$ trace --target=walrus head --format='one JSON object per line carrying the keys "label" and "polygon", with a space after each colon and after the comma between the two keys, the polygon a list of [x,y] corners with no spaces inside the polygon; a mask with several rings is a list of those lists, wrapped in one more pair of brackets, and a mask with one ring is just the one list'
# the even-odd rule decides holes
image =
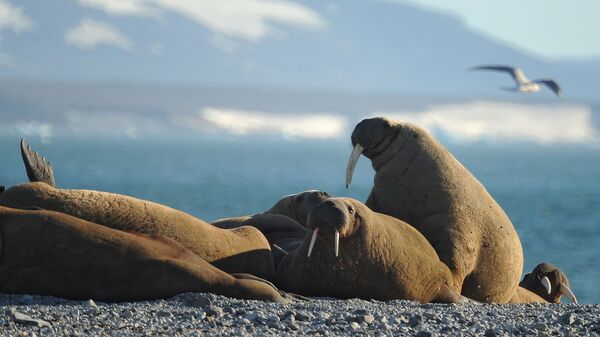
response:
{"label": "walrus head", "polygon": [[318,205],[310,212],[307,225],[313,231],[309,247],[307,256],[310,257],[316,240],[319,234],[323,237],[331,237],[333,244],[336,258],[339,254],[339,247],[340,237],[343,238],[353,235],[358,229],[360,222],[360,217],[357,211],[358,204],[346,198],[329,198]]}
{"label": "walrus head", "polygon": [[525,275],[519,285],[535,293],[549,302],[554,303],[560,303],[560,298],[564,295],[568,297],[572,303],[578,303],[576,298],[569,286],[569,282],[566,276],[563,272],[553,265],[548,263],[541,263],[536,266],[531,273]]}
{"label": "walrus head", "polygon": [[365,119],[358,123],[352,133],[351,138],[353,149],[348,162],[346,174],[346,189],[351,181],[354,169],[361,154],[371,159],[384,151],[395,139],[396,131],[394,127],[399,124],[389,119],[382,117],[374,117],[376,118]]}
{"label": "walrus head", "polygon": [[289,195],[282,198],[277,202],[268,210],[264,213],[273,214],[278,214],[287,216],[297,221],[302,225],[306,226],[308,215],[313,208],[324,200],[325,200],[331,197],[327,192],[316,190],[309,190],[302,192]]}

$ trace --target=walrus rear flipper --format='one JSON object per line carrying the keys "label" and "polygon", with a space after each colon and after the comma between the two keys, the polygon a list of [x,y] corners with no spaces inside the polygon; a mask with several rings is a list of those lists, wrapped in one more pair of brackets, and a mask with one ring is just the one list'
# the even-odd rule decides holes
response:
{"label": "walrus rear flipper", "polygon": [[49,160],[40,155],[30,147],[30,146],[23,137],[20,143],[22,157],[28,177],[31,182],[43,182],[48,184],[51,186],[56,187],[56,186],[53,174],[52,166]]}

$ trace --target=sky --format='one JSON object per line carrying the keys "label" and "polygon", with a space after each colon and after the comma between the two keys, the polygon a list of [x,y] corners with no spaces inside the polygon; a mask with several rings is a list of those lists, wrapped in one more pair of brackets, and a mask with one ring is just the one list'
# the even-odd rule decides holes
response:
{"label": "sky", "polygon": [[[413,109],[410,104],[365,108],[364,116],[383,114],[414,121],[441,135],[464,143],[484,139],[519,139],[541,143],[564,142],[599,143],[594,121],[597,97],[596,79],[600,74],[600,21],[593,16],[600,11],[600,1],[514,0],[497,1],[465,0],[442,1],[428,0],[305,0],[54,0],[0,0],[0,81],[25,79],[73,83],[80,81],[99,83],[180,84],[301,90],[366,93],[415,93],[448,100],[433,100],[425,107]],[[80,130],[85,126],[106,124],[106,130],[114,131],[114,125],[123,125],[123,133],[132,138],[165,126],[197,128],[204,133],[207,125],[234,135],[274,133],[286,138],[342,138],[355,121],[343,105],[316,102],[310,109],[297,108],[299,98],[280,99],[262,98],[280,106],[261,110],[262,102],[246,106],[229,101],[202,105],[193,100],[184,104],[174,95],[162,111],[168,120],[140,119],[139,111],[147,111],[148,105],[129,110],[127,97],[94,96],[84,99],[69,91],[57,91],[56,104],[47,101],[48,86],[40,91],[40,102],[34,102],[27,90],[8,95],[14,85],[9,82],[0,94],[0,107],[5,127],[21,134],[39,134],[46,138],[59,133],[59,126]],[[480,62],[518,64],[532,78],[556,76],[566,93],[560,101],[548,91],[526,98],[497,89],[513,83],[506,74],[466,71]],[[25,109],[38,120],[20,117]],[[177,118],[169,119],[173,110],[181,111]],[[461,97],[462,102],[453,102],[452,97]],[[544,104],[532,107],[536,99]]]}
{"label": "sky", "polygon": [[[157,25],[167,25],[167,15],[172,14],[191,21],[213,33],[212,39],[215,46],[228,50],[234,50],[238,41],[258,42],[268,37],[284,38],[287,28],[303,29],[318,33],[328,28],[328,15],[336,11],[344,2],[329,1],[323,6],[307,5],[303,2],[264,0],[229,0],[225,1],[211,0],[70,0],[72,6],[78,6],[82,16],[78,23],[74,22],[63,33],[64,43],[86,50],[105,45],[129,51],[137,44],[123,29],[123,20],[127,19]],[[411,3],[454,14],[474,29],[534,53],[550,58],[600,57],[600,45],[597,41],[600,25],[597,15],[600,11],[600,2],[593,0],[566,1],[562,0],[533,0],[525,1],[513,0],[497,1],[459,0],[448,1],[426,0],[385,0],[390,2]],[[32,7],[44,7],[31,1],[0,0],[0,48],[4,41],[24,34],[43,33],[46,23]],[[54,13],[50,14],[60,20],[69,20],[68,12],[61,15],[60,11],[62,6],[57,6]],[[155,53],[161,53],[162,42],[155,42],[148,47]],[[2,51],[0,62],[6,64],[11,62],[9,51]]]}
{"label": "sky", "polygon": [[577,0],[573,1],[557,0],[504,0],[500,1],[462,0],[443,1],[435,0],[395,0],[413,3],[454,14],[458,16],[474,29],[479,30],[497,38],[508,41],[522,48],[549,58],[561,58],[600,57],[600,44],[597,39],[600,34],[600,21],[597,16],[600,11],[600,1],[594,0]]}

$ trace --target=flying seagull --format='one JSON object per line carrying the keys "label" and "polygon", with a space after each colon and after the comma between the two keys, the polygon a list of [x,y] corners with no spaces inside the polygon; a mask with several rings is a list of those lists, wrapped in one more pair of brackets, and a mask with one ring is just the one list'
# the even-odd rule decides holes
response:
{"label": "flying seagull", "polygon": [[501,88],[510,91],[514,91],[522,93],[535,93],[541,91],[541,84],[545,85],[555,93],[559,98],[562,92],[557,82],[550,78],[530,80],[526,77],[521,69],[512,66],[496,65],[483,65],[470,68],[472,70],[484,70],[499,71],[508,73],[512,76],[516,83],[516,87],[506,88]]}

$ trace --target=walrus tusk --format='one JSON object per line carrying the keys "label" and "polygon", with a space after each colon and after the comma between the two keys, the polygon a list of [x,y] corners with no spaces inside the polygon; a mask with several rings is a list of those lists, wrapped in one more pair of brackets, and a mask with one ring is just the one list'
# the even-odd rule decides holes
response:
{"label": "walrus tusk", "polygon": [[278,250],[284,254],[287,255],[289,255],[289,252],[288,252],[276,244],[271,245],[274,246],[272,247]]}
{"label": "walrus tusk", "polygon": [[550,279],[549,281],[548,277],[544,276],[540,281],[542,285],[543,285],[547,292],[547,294],[551,294],[552,287],[551,286]]}
{"label": "walrus tusk", "polygon": [[315,228],[313,231],[313,232],[309,246],[307,257],[310,257],[312,251],[316,240],[319,228]]}
{"label": "walrus tusk", "polygon": [[335,233],[335,256],[338,257],[339,253],[339,239],[340,235],[338,230],[336,230]]}
{"label": "walrus tusk", "polygon": [[345,184],[347,189],[351,182],[353,174],[354,169],[364,149],[364,147],[357,143],[354,147],[352,152],[348,161],[346,175]]}
{"label": "walrus tusk", "polygon": [[568,286],[564,285],[566,284],[561,284],[559,288],[559,293],[565,295],[569,298],[572,303],[577,304],[578,304],[578,302],[575,296]]}

